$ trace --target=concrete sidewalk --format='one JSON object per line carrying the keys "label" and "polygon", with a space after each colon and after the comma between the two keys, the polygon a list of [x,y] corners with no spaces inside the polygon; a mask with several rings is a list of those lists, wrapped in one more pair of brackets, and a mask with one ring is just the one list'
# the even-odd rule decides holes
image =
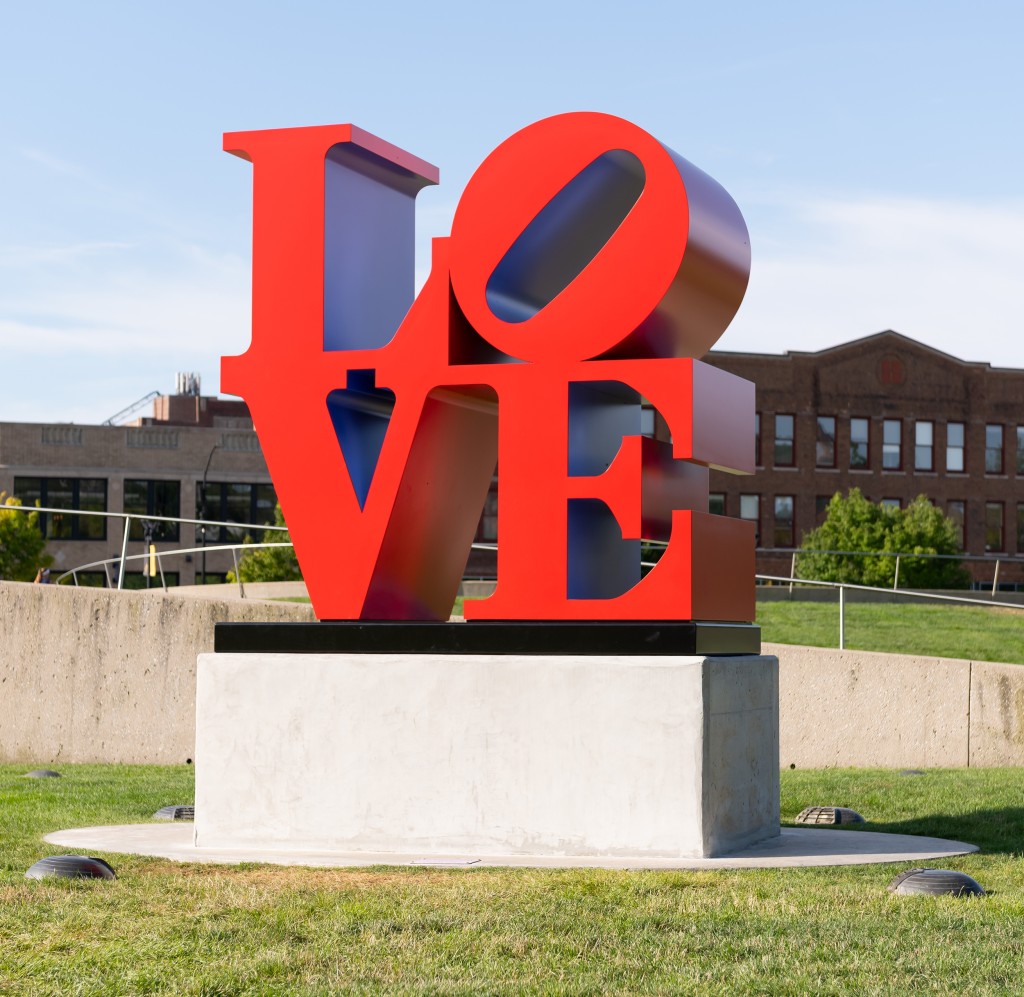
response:
{"label": "concrete sidewalk", "polygon": [[831,866],[924,861],[944,859],[977,851],[977,847],[968,843],[928,837],[826,828],[783,828],[780,836],[719,858],[666,858],[662,859],[597,856],[572,857],[546,856],[429,855],[422,852],[398,853],[332,853],[255,849],[198,849],[193,843],[193,824],[186,822],[92,827],[58,831],[45,836],[45,842],[66,847],[83,854],[106,852],[162,857],[182,862],[231,864],[254,862],[291,866],[348,867],[392,865],[471,867],[594,868],[625,870],[694,870]]}

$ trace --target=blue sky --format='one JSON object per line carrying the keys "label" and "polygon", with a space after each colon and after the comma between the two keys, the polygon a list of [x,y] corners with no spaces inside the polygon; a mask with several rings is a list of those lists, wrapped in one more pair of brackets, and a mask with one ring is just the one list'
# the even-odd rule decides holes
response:
{"label": "blue sky", "polygon": [[718,348],[770,352],[819,349],[890,327],[961,358],[1024,368],[1024,133],[1023,6],[1013,2],[701,3],[519,2],[505,6],[471,3],[181,2],[171,5],[58,1],[5,5],[0,52],[0,420],[99,422],[151,390],[173,391],[175,371],[198,370],[206,394],[218,389],[220,355],[244,352],[248,342],[251,167],[221,151],[222,131],[350,121],[441,167],[441,184],[418,197],[418,270],[425,277],[430,236],[447,234],[460,191],[476,166],[506,135],[539,118],[570,110],[599,110],[627,117],[719,180],[739,203],[751,233],[754,266],[746,301]]}

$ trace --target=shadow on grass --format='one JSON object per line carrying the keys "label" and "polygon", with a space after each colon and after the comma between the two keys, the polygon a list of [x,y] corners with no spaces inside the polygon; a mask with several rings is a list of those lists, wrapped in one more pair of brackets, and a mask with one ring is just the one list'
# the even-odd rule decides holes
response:
{"label": "shadow on grass", "polygon": [[[859,831],[914,835],[948,839],[976,845],[985,854],[1024,854],[1024,807],[1000,808],[953,814],[930,814],[902,821],[885,822],[872,820],[863,825],[847,825],[839,829]],[[787,821],[787,826],[801,826]],[[821,828],[827,834],[830,828]]]}

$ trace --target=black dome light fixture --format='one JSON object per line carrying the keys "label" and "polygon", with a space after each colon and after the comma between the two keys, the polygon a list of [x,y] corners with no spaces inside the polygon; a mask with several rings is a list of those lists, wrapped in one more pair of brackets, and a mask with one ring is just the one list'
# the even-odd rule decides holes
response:
{"label": "black dome light fixture", "polygon": [[79,855],[59,855],[39,859],[25,874],[25,879],[42,879],[50,877],[82,879],[89,878],[112,880],[117,878],[114,869],[102,859]]}
{"label": "black dome light fixture", "polygon": [[157,820],[174,821],[194,821],[194,805],[169,805],[161,808],[153,815],[153,819]]}
{"label": "black dome light fixture", "polygon": [[985,896],[985,890],[969,875],[957,871],[926,868],[916,868],[899,873],[887,886],[889,892],[899,895],[941,895],[964,896]]}
{"label": "black dome light fixture", "polygon": [[815,807],[808,807],[801,811],[794,821],[798,824],[816,826],[832,826],[865,824],[865,817],[850,808],[829,806],[817,806]]}

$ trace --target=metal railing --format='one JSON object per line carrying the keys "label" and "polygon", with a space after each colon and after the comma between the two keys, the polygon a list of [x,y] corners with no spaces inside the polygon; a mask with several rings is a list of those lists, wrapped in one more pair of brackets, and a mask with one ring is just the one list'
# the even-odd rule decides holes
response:
{"label": "metal railing", "polygon": [[[123,589],[126,564],[131,561],[156,559],[163,590],[167,590],[163,567],[163,558],[220,550],[231,550],[236,579],[241,597],[246,598],[239,568],[238,551],[293,546],[290,542],[272,542],[220,544],[152,551],[128,555],[127,548],[132,521],[165,522],[205,527],[224,527],[249,530],[286,532],[287,528],[272,524],[258,524],[115,512],[18,505],[0,505],[0,511],[12,510],[30,513],[51,513],[79,516],[94,516],[125,520],[120,555],[83,564],[62,573],[57,579],[58,584],[70,576],[78,586],[78,573],[98,568],[104,569],[109,587],[113,588],[109,567],[118,564],[117,589]],[[895,593],[900,596],[981,606],[1024,610],[1024,604],[995,601],[996,588],[993,582],[992,598],[985,600],[899,588],[895,583],[893,589],[842,582],[835,582],[801,578],[795,575],[796,559],[800,553],[840,555],[895,557],[897,584],[900,558],[996,560],[996,579],[1000,560],[1021,561],[1021,558],[984,558],[967,555],[918,554],[905,552],[826,551],[784,550],[778,552],[793,553],[790,577],[755,573],[755,580],[788,584],[792,593],[794,586],[804,585],[839,589],[839,649],[845,649],[845,611],[847,590],[881,593]],[[472,543],[472,549],[496,551],[499,547],[493,543]],[[664,548],[668,543],[661,541],[643,541],[647,547]],[[641,565],[647,568],[655,567],[656,561],[642,560]]]}
{"label": "metal railing", "polygon": [[[235,572],[243,598],[244,590],[239,573],[238,550],[268,547],[290,547],[290,543],[271,543],[205,544],[205,532],[207,527],[225,527],[233,529],[286,532],[288,528],[272,524],[261,524],[118,512],[0,504],[0,511],[18,511],[26,513],[44,513],[74,516],[91,516],[124,521],[120,555],[83,564],[62,573],[57,579],[57,584],[70,576],[78,586],[77,573],[103,567],[109,588],[123,589],[126,564],[131,561],[156,559],[163,590],[167,589],[163,566],[163,558],[219,550],[231,550]],[[147,551],[142,554],[127,554],[132,523],[136,521],[143,523],[169,523],[195,525],[203,529],[204,543],[197,547]],[[114,564],[118,565],[116,587],[112,582],[109,568]],[[104,542],[94,538],[91,542]]]}
{"label": "metal railing", "polygon": [[890,590],[886,588],[848,583],[832,582],[790,577],[755,574],[755,580],[789,583],[791,592],[794,585],[806,585],[833,588],[839,590],[839,650],[845,649],[846,590],[851,590],[891,594],[894,590],[899,596],[966,604],[989,608],[993,607],[1015,609],[1024,612],[1024,604],[996,601],[992,599],[979,599],[907,589]]}
{"label": "metal railing", "polygon": [[1001,565],[1024,565],[1024,558],[1005,554],[990,555],[952,554],[933,554],[908,552],[819,550],[799,548],[758,548],[758,553],[763,556],[791,557],[790,574],[795,580],[798,576],[796,570],[798,558],[802,555],[817,555],[888,558],[895,558],[893,590],[899,590],[901,564],[911,560],[942,560],[989,564],[993,564],[993,576],[991,591],[994,597],[998,589]]}

